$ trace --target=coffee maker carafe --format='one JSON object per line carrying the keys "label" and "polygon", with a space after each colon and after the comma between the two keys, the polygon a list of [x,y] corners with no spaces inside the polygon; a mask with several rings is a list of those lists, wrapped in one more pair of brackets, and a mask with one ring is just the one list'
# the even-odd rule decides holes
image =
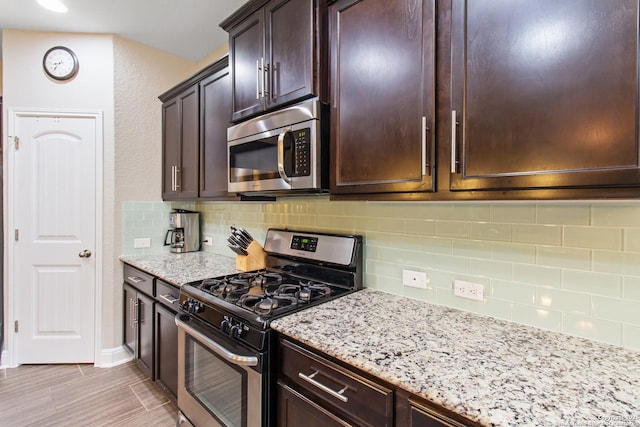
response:
{"label": "coffee maker carafe", "polygon": [[170,252],[177,253],[191,252],[200,250],[200,236],[199,213],[187,210],[177,209],[170,213],[169,220],[170,229],[167,231],[164,246],[170,246]]}

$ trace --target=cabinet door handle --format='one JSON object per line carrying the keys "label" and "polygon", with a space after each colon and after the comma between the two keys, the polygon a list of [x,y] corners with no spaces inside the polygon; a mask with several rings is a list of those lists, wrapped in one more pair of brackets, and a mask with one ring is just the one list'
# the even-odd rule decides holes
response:
{"label": "cabinet door handle", "polygon": [[132,329],[134,327],[133,318],[134,318],[133,301],[131,298],[128,300],[129,304],[129,325]]}
{"label": "cabinet door handle", "polygon": [[159,295],[159,299],[160,298],[172,305],[173,304],[179,300],[179,298],[173,296],[173,295],[168,294],[166,295]]}
{"label": "cabinet door handle", "polygon": [[135,301],[133,305],[133,314],[134,312],[133,319],[133,325],[138,324],[138,312],[139,302],[137,301]]}
{"label": "cabinet door handle", "polygon": [[259,100],[260,98],[260,59],[257,59],[256,62],[256,99]]}
{"label": "cabinet door handle", "polygon": [[264,60],[264,58],[262,58],[262,97],[265,98],[270,95],[270,91],[266,89],[269,81],[268,77],[269,69],[269,64],[265,65]]}
{"label": "cabinet door handle", "polygon": [[423,115],[421,123],[421,137],[422,149],[421,153],[422,157],[422,176],[425,176],[430,170],[429,154],[428,141],[428,135],[429,129],[427,125],[427,117]]}
{"label": "cabinet door handle", "polygon": [[348,386],[344,386],[341,390],[337,391],[334,390],[314,379],[314,378],[320,371],[316,371],[312,374],[307,376],[301,372],[298,373],[299,378],[300,378],[332,396],[340,400],[345,403],[348,403],[348,398],[343,393],[347,390]]}
{"label": "cabinet door handle", "polygon": [[175,180],[176,184],[175,185],[175,191],[179,191],[179,190],[181,187],[181,170],[180,170],[177,165],[175,168],[175,176],[176,176]]}
{"label": "cabinet door handle", "polygon": [[175,172],[176,166],[171,166],[171,191],[176,191],[176,176]]}
{"label": "cabinet door handle", "polygon": [[457,173],[457,163],[458,165],[457,156],[457,126],[458,124],[457,119],[457,115],[456,110],[452,110],[451,119],[451,173]]}
{"label": "cabinet door handle", "polygon": [[144,279],[141,278],[136,276],[128,276],[127,279],[135,284],[137,284],[141,282],[144,282]]}

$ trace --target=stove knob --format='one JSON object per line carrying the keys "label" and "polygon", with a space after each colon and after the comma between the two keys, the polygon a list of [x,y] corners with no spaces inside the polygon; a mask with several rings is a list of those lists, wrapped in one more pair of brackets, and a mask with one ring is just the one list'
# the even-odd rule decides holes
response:
{"label": "stove knob", "polygon": [[233,338],[240,338],[243,332],[243,329],[241,324],[235,324],[237,325],[233,325],[230,330],[230,336]]}
{"label": "stove knob", "polygon": [[228,334],[230,329],[230,322],[228,319],[224,319],[220,324],[221,330],[223,333]]}
{"label": "stove knob", "polygon": [[193,303],[191,307],[190,308],[190,313],[194,314],[199,313],[201,313],[205,311],[204,305],[201,302],[197,301],[193,301]]}

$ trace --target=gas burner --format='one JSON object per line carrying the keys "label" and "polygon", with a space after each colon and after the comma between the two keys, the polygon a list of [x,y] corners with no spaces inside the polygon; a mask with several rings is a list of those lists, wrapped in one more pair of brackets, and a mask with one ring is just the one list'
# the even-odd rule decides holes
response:
{"label": "gas burner", "polygon": [[278,273],[262,271],[258,271],[260,272],[255,273],[250,280],[251,286],[256,286],[265,289],[272,287],[277,286],[281,284],[283,279],[282,275]]}
{"label": "gas burner", "polygon": [[285,310],[289,307],[295,307],[297,303],[297,299],[295,297],[282,295],[269,295],[263,294],[261,295],[245,294],[238,300],[237,304],[244,308],[252,311],[261,316],[270,316],[280,311]]}
{"label": "gas burner", "polygon": [[330,287],[322,283],[310,281],[305,282],[301,281],[301,289],[297,294],[297,298],[302,301],[306,302],[331,295],[332,291]]}

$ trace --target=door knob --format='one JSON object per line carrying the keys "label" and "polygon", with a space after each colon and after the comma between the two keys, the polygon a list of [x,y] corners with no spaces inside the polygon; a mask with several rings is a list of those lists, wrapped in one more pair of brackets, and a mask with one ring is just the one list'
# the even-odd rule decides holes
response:
{"label": "door knob", "polygon": [[84,258],[89,258],[92,254],[90,250],[86,249],[82,251],[78,254],[79,257]]}

